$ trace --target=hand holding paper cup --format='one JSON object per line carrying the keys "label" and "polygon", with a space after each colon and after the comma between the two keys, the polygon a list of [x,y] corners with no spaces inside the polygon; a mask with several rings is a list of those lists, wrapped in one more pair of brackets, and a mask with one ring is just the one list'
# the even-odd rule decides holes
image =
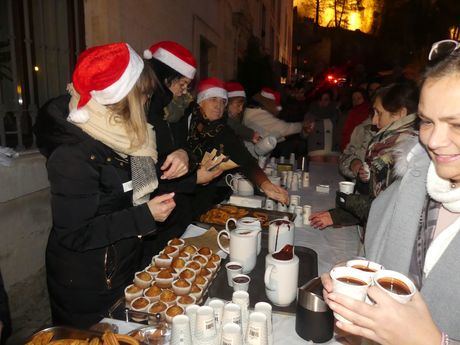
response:
{"label": "hand holding paper cup", "polygon": [[[365,272],[352,267],[336,267],[331,270],[330,275],[332,279],[333,292],[338,293],[359,301],[365,301],[367,295],[367,291],[373,279]],[[337,320],[347,323],[351,322],[334,311],[334,315]]]}

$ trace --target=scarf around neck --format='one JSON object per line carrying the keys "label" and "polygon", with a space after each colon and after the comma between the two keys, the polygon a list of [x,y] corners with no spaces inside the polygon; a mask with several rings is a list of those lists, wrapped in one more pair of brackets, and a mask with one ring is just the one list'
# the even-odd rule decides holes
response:
{"label": "scarf around neck", "polygon": [[438,202],[442,203],[443,207],[449,211],[456,213],[460,213],[460,188],[452,188],[452,183],[448,180],[439,177],[434,166],[433,162],[430,162],[427,177],[427,191],[431,198]]}
{"label": "scarf around neck", "polygon": [[220,119],[213,121],[208,120],[204,117],[198,104],[195,104],[192,109],[192,114],[188,138],[187,140],[189,147],[198,160],[202,160],[201,159],[206,151],[210,139],[215,137],[223,130],[226,125],[227,119],[226,112]]}
{"label": "scarf around neck", "polygon": [[[150,195],[158,186],[158,181],[155,166],[158,156],[156,145],[156,137],[152,126],[147,123],[147,138],[144,144],[138,148],[131,148],[131,140],[126,128],[121,121],[114,120],[116,114],[108,108],[91,99],[85,106],[90,115],[88,121],[84,123],[72,123],[80,128],[91,137],[101,142],[123,157],[130,156],[131,164],[131,171],[133,186],[133,206],[142,204],[146,202],[150,199]],[[68,89],[72,97],[69,104],[70,111],[76,108],[80,97],[77,91],[69,84]]]}

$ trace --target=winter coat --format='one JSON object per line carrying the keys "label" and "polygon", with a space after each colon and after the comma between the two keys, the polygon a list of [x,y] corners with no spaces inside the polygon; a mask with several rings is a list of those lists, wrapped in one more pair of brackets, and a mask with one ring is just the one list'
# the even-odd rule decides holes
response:
{"label": "winter coat", "polygon": [[[380,263],[387,269],[398,271],[409,277],[409,270],[415,243],[419,228],[420,217],[427,197],[426,182],[430,159],[423,147],[418,143],[408,154],[402,155],[403,159],[396,169],[399,178],[375,199],[371,208],[367,225],[365,244],[366,257],[370,260]],[[427,276],[422,278],[421,294],[427,304],[434,321],[441,331],[448,333],[450,338],[460,340],[460,295],[457,290],[460,285],[460,275],[456,272],[460,271],[460,233],[457,233]]]}
{"label": "winter coat", "polygon": [[79,327],[87,327],[99,321],[118,298],[123,295],[123,289],[132,282],[133,274],[140,269],[141,243],[142,236],[155,232],[157,227],[147,204],[132,207],[132,193],[127,184],[131,179],[130,160],[121,157],[109,147],[89,136],[78,127],[67,121],[69,96],[62,96],[48,102],[40,110],[34,130],[40,150],[47,158],[48,177],[50,184],[52,215],[52,227],[49,237],[46,252],[46,263],[48,286],[53,320],[54,324],[64,324]]}
{"label": "winter coat", "polygon": [[349,195],[345,200],[345,204],[341,207],[331,210],[331,214],[334,224],[349,225],[351,221],[350,214],[357,219],[359,224],[363,225],[366,223],[372,201],[395,180],[396,176],[393,172],[398,147],[403,146],[405,142],[417,137],[417,132],[415,128],[416,114],[410,114],[382,129],[371,139],[366,154],[365,160],[369,167],[370,171],[370,176],[367,188],[368,194],[357,194]]}
{"label": "winter coat", "polygon": [[252,142],[252,141],[255,131],[248,127],[242,124],[243,123],[239,120],[241,119],[234,118],[230,118],[230,116],[227,120],[227,122],[228,126],[234,131],[237,136],[245,141]]}

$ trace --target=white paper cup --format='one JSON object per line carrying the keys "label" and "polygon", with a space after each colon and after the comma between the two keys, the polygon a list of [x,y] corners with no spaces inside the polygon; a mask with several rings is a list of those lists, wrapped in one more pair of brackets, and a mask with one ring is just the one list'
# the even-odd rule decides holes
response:
{"label": "white paper cup", "polygon": [[224,306],[224,307],[222,319],[222,326],[224,326],[228,323],[234,323],[240,325],[241,323],[241,309],[239,305],[234,303],[229,303]]}
{"label": "white paper cup", "polygon": [[[239,262],[231,261],[225,265],[227,273],[227,277],[228,285],[231,287],[233,287],[233,277],[239,274],[241,274],[243,269],[241,264]],[[231,266],[238,266],[241,268],[228,268]]]}
{"label": "white paper cup", "polygon": [[270,199],[267,198],[265,201],[265,209],[268,210],[274,210],[275,205],[274,200]]}
{"label": "white paper cup", "polygon": [[195,332],[196,316],[197,310],[198,312],[199,306],[197,305],[191,305],[187,307],[186,306],[185,313],[189,318],[190,322],[190,326],[192,335],[193,336]]}
{"label": "white paper cup", "polygon": [[214,310],[214,316],[216,324],[217,330],[220,330],[221,328],[222,321],[225,303],[221,300],[217,299],[210,301],[208,305]]}
{"label": "white paper cup", "polygon": [[281,177],[277,176],[268,176],[269,180],[275,185],[280,186],[281,184]]}
{"label": "white paper cup", "polygon": [[237,324],[233,323],[229,323],[222,327],[222,339],[221,344],[224,345],[241,345],[243,344],[242,333],[241,327]]}
{"label": "white paper cup", "polygon": [[270,344],[272,341],[273,334],[272,317],[272,305],[266,302],[259,302],[255,304],[254,309],[255,312],[260,312],[264,314],[266,316],[267,320],[267,326],[269,342]]}
{"label": "white paper cup", "polygon": [[[360,301],[365,301],[367,294],[368,288],[372,282],[372,278],[366,272],[350,267],[335,267],[330,271],[330,275],[332,279],[333,287],[333,292],[341,294]],[[354,278],[363,283],[363,285],[357,285],[341,281],[338,279],[346,277],[349,278]],[[339,320],[343,322],[349,323],[351,322],[340,315],[334,312],[334,315],[338,321]]]}
{"label": "white paper cup", "polygon": [[248,307],[249,305],[249,296],[248,292],[244,291],[235,291],[232,295],[232,302],[239,305],[241,307]]}
{"label": "white paper cup", "polygon": [[277,210],[281,212],[285,212],[287,211],[287,207],[286,205],[279,202],[277,204]]}
{"label": "white paper cup", "polygon": [[198,309],[196,313],[195,336],[198,341],[211,339],[217,337],[217,331],[215,323],[214,315],[214,311],[211,307],[207,306],[203,306]]}
{"label": "white paper cup", "polygon": [[354,182],[346,181],[343,181],[339,182],[339,188],[340,192],[347,194],[352,194],[354,190],[355,184]]}
{"label": "white paper cup", "polygon": [[267,321],[266,317],[263,313],[257,312],[252,312],[249,317],[249,321],[245,341],[245,345],[268,345],[268,338]]}
{"label": "white paper cup", "polygon": [[301,197],[300,195],[295,195],[295,194],[290,196],[290,205],[300,206],[298,205],[300,205]]}
{"label": "white paper cup", "polygon": [[171,345],[192,345],[192,336],[190,326],[190,321],[188,316],[184,315],[179,315],[174,317],[172,321],[171,339],[170,342]]}
{"label": "white paper cup", "polygon": [[[232,280],[233,282],[233,287],[234,291],[248,291],[251,278],[247,275],[241,274],[237,274],[239,275],[234,276]],[[243,281],[238,281],[240,280],[245,280]]]}
{"label": "white paper cup", "polygon": [[355,260],[350,260],[346,262],[346,266],[348,267],[352,267],[360,270],[364,272],[370,276],[372,278],[374,277],[375,273],[381,270],[382,270],[386,269],[381,265],[377,263],[368,260],[362,259],[353,259]]}
{"label": "white paper cup", "polygon": [[[375,273],[374,278],[374,284],[379,288],[390,296],[397,301],[404,304],[410,301],[415,293],[416,289],[415,284],[409,278],[402,274],[398,272],[389,270],[382,270]],[[390,285],[394,288],[398,286],[398,282],[402,282],[410,293],[406,294],[396,293],[397,289],[394,289],[393,292],[383,286],[384,282]]]}

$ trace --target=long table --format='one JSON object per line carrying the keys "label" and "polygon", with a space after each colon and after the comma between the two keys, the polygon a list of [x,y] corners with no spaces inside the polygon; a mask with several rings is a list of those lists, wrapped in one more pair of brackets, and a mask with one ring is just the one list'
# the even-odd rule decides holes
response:
{"label": "long table", "polygon": [[[310,226],[303,226],[295,229],[295,244],[313,249],[318,253],[318,270],[319,274],[329,271],[334,264],[340,261],[346,260],[359,254],[360,247],[359,234],[359,230],[356,226],[336,228],[328,228],[322,231],[315,229]],[[338,174],[337,165],[328,163],[310,163],[310,188],[301,188],[296,192],[289,191],[289,194],[297,194],[301,196],[301,205],[307,204],[312,205],[312,212],[327,210],[334,207],[335,203],[335,195],[338,188],[338,182],[344,179]],[[311,343],[304,340],[297,335],[295,331],[295,316],[273,313],[274,341],[274,345],[283,344],[298,345]],[[207,230],[190,224],[184,237],[198,236]],[[104,319],[103,321],[117,324],[122,332],[127,332],[136,326],[112,319]],[[319,184],[330,185],[330,190],[328,194],[315,192],[315,187]],[[343,344],[337,339],[334,338],[325,344],[331,345],[336,344]]]}

